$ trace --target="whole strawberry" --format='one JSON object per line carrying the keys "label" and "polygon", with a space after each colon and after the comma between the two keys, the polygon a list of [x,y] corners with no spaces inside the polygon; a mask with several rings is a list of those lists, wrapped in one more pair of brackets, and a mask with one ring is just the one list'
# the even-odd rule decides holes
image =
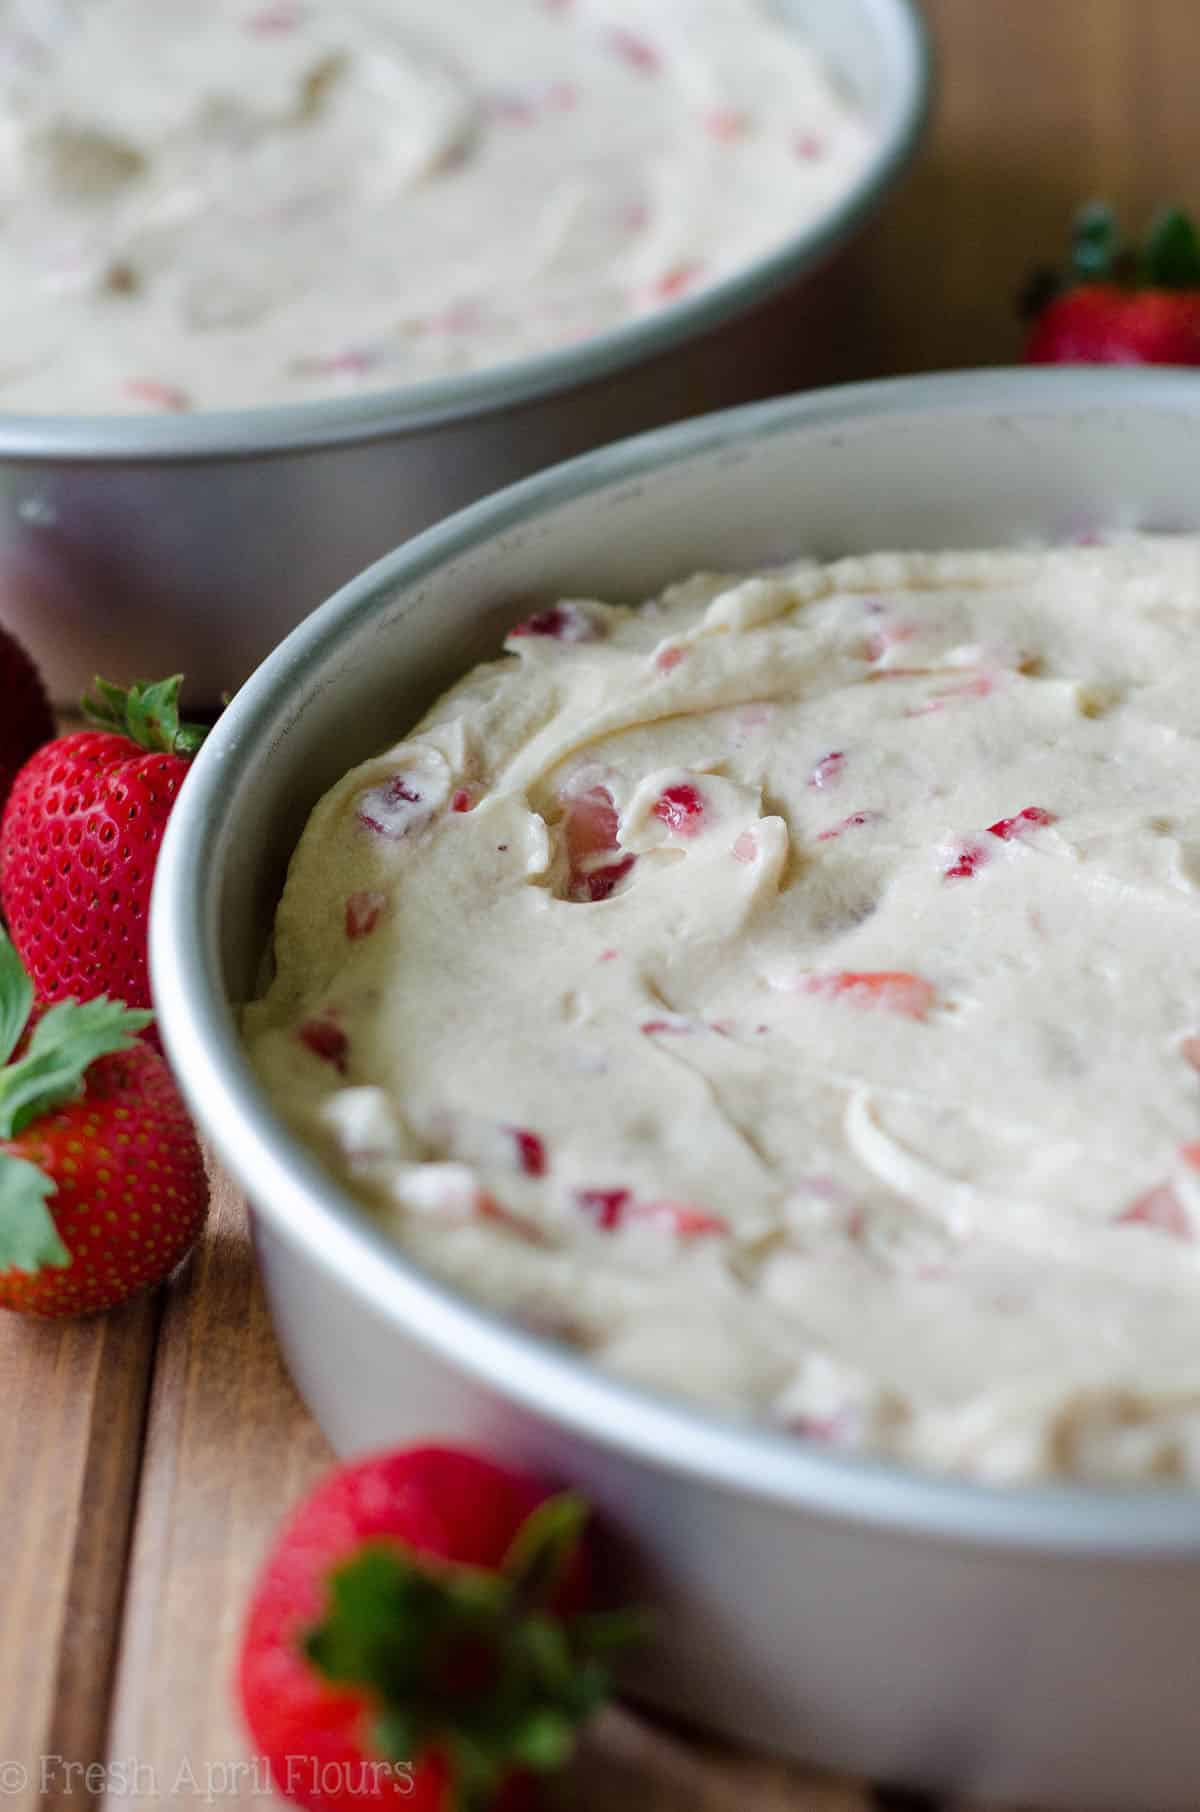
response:
{"label": "whole strawberry", "polygon": [[54,736],[55,723],[39,673],[30,657],[10,633],[0,627],[0,811],[3,806],[18,770],[34,751]]}
{"label": "whole strawberry", "polygon": [[206,1186],[202,1157],[185,1108],[162,1058],[138,1038],[152,1016],[101,996],[82,1005],[69,1001],[49,1007],[29,1030],[32,987],[9,940],[0,935],[0,1306],[48,1318],[106,1309],[165,1276],[191,1247],[205,1218]]}
{"label": "whole strawberry", "polygon": [[1026,298],[1026,310],[1033,318],[1025,353],[1027,361],[1038,363],[1110,363],[1200,365],[1200,237],[1188,215],[1175,208],[1160,214],[1142,247],[1122,242],[1113,213],[1098,203],[1082,211],[1075,224],[1069,272],[1042,272],[1033,280]]}
{"label": "whole strawberry", "polygon": [[409,1812],[512,1812],[535,1803],[537,1778],[561,1767],[572,1754],[577,1730],[608,1693],[607,1652],[637,1632],[628,1614],[588,1615],[589,1559],[584,1532],[587,1509],[575,1495],[551,1495],[540,1482],[469,1453],[427,1447],[377,1455],[333,1471],[293,1513],[258,1579],[244,1632],[238,1683],[246,1723],[282,1794],[313,1812],[407,1808]]}
{"label": "whole strawberry", "polygon": [[155,863],[170,811],[205,730],[179,721],[179,676],[157,683],[138,682],[126,692],[97,680],[97,696],[84,699],[84,711],[98,728],[65,735],[39,749],[17,774],[0,825],[0,904],[12,938],[42,1000],[88,999],[105,992],[137,1009],[150,1006],[146,927]]}

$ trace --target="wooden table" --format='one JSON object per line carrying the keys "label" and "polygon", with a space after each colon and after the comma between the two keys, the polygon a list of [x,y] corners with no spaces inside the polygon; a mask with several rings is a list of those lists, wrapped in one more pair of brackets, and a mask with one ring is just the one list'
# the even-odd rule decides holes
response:
{"label": "wooden table", "polygon": [[[55,1328],[0,1316],[0,1498],[4,1584],[0,1628],[0,1802],[18,1812],[35,1804],[83,1812],[103,1800],[150,1808],[173,1793],[184,1803],[266,1802],[231,1709],[227,1672],[248,1583],[276,1520],[328,1460],[327,1447],[281,1371],[248,1251],[242,1204],[218,1181],[207,1235],[195,1255],[163,1290],[103,1319]],[[933,0],[928,9],[942,58],[941,119],[924,161],[882,223],[845,264],[851,302],[829,376],[1002,361],[1019,346],[1010,302],[1030,262],[1056,252],[1076,200],[1102,192],[1140,222],[1161,198],[1200,202],[1194,84],[1200,13],[1193,0]],[[729,1754],[614,1710],[599,1724],[570,1801],[588,1812],[628,1803],[651,1812],[851,1812],[916,1805],[910,1798]]]}

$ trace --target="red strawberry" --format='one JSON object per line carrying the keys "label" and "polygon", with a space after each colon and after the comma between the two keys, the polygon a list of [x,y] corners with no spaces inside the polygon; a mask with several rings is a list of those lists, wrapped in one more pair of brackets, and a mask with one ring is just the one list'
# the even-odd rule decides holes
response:
{"label": "red strawberry", "polygon": [[576,1731],[606,1695],[610,1679],[602,1654],[634,1633],[629,1615],[584,1615],[590,1580],[584,1504],[572,1494],[552,1495],[538,1481],[471,1454],[430,1447],[376,1455],[332,1471],[286,1523],[256,1585],[243,1636],[237,1686],[253,1742],[284,1796],[316,1812],[406,1808],[411,1812],[479,1812],[485,1805],[511,1812],[535,1802],[537,1777],[562,1767],[572,1752]]}
{"label": "red strawberry", "polygon": [[84,1004],[64,1002],[47,1009],[28,1032],[33,992],[13,946],[0,935],[0,1306],[44,1317],[60,1317],[108,1308],[166,1275],[193,1244],[205,1215],[206,1186],[202,1157],[185,1108],[163,1060],[137,1038],[152,1016],[103,997]]}
{"label": "red strawberry", "polygon": [[1029,363],[1110,363],[1200,365],[1200,237],[1188,216],[1176,208],[1159,215],[1143,247],[1122,244],[1112,212],[1096,203],[1080,213],[1074,229],[1071,264],[1066,277],[1052,271],[1038,274],[1028,292],[1025,303],[1034,319],[1024,354]]}
{"label": "red strawberry", "polygon": [[127,692],[97,680],[98,698],[84,700],[85,711],[100,728],[72,733],[41,748],[17,774],[0,826],[0,902],[11,936],[42,1000],[90,999],[103,991],[137,1009],[150,1006],[146,943],[146,921],[157,853],[172,805],[205,731],[178,721],[179,676],[156,684],[138,682]]}
{"label": "red strawberry", "polygon": [[40,676],[32,661],[18,642],[0,627],[0,699],[4,702],[0,718],[0,811],[3,806],[18,770],[35,750],[54,735],[55,723]]}

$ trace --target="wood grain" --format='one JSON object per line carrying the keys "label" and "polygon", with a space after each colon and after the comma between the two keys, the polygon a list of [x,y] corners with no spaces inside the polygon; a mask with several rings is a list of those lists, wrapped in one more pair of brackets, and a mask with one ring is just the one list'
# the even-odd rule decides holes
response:
{"label": "wood grain", "polygon": [[105,1317],[61,1325],[0,1316],[0,1479],[2,1483],[4,1579],[0,1653],[0,1792],[8,1806],[80,1807],[84,1802],[81,1770],[103,1756],[109,1693],[157,1324],[157,1302],[149,1296]]}
{"label": "wood grain", "polygon": [[262,1779],[246,1767],[247,1754],[234,1711],[229,1678],[242,1614],[252,1579],[278,1521],[330,1460],[328,1445],[300,1404],[280,1362],[252,1261],[243,1202],[235,1189],[218,1176],[214,1180],[210,1225],[193,1262],[170,1286],[162,1325],[148,1424],[108,1749],[114,1772],[125,1764],[126,1779],[109,1801],[149,1808],[174,1791],[185,1800],[212,1792],[222,1805],[263,1798]]}

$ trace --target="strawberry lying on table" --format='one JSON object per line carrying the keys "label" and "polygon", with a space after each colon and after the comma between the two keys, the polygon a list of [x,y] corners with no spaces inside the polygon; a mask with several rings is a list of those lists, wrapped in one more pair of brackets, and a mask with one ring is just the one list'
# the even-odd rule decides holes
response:
{"label": "strawberry lying on table", "polygon": [[585,1608],[591,1586],[585,1505],[572,1494],[553,1495],[538,1481],[466,1452],[428,1447],[377,1455],[333,1471],[292,1515],[258,1579],[244,1631],[238,1681],[245,1720],[280,1792],[312,1812],[409,1808],[407,1812],[514,1812],[537,1803],[537,1782],[569,1760],[578,1729],[610,1689],[607,1654],[636,1635],[641,1620],[629,1613],[589,1614]]}
{"label": "strawberry lying on table", "polygon": [[126,691],[97,680],[97,696],[84,699],[85,712],[97,727],[64,735],[38,749],[15,776],[0,825],[0,909],[40,1000],[89,999],[104,992],[134,1008],[150,1007],[146,928],[155,863],[170,811],[206,729],[179,722],[179,675],[158,683],[139,682]]}
{"label": "strawberry lying on table", "polygon": [[10,941],[0,934],[0,1306],[49,1318],[106,1309],[166,1275],[193,1244],[205,1217],[207,1194],[202,1157],[184,1106],[163,1060],[138,1037],[152,1016],[106,997],[51,1006],[31,1023],[33,988]]}
{"label": "strawberry lying on table", "polygon": [[1190,218],[1179,209],[1168,209],[1157,218],[1142,246],[1123,241],[1112,211],[1098,203],[1081,210],[1074,227],[1068,272],[1043,271],[1034,278],[1025,297],[1025,311],[1033,318],[1024,356],[1032,363],[1107,363],[1200,365],[1200,236]]}

